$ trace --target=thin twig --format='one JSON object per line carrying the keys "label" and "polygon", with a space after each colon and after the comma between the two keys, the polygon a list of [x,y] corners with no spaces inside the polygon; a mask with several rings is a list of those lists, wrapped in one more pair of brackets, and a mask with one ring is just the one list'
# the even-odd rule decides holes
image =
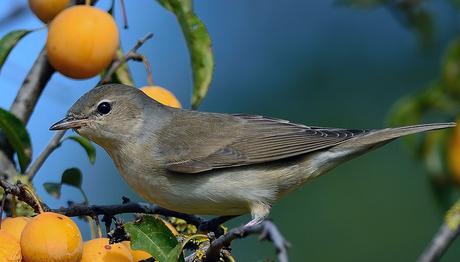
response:
{"label": "thin twig", "polygon": [[125,5],[124,0],[120,0],[120,2],[122,13],[124,28],[124,29],[128,29],[128,21],[126,9]]}
{"label": "thin twig", "polygon": [[153,37],[153,33],[149,33],[144,37],[142,39],[138,40],[136,44],[132,49],[128,51],[122,59],[118,59],[114,61],[106,73],[101,79],[97,85],[104,84],[110,82],[112,76],[118,68],[124,64],[128,60],[133,58],[133,54],[135,54],[140,47],[148,40]]}
{"label": "thin twig", "polygon": [[198,226],[205,221],[204,219],[193,215],[184,214],[166,209],[158,206],[145,203],[130,202],[125,204],[111,205],[89,205],[75,204],[69,207],[64,207],[57,209],[53,209],[49,211],[63,214],[71,217],[88,215],[86,216],[97,216],[102,215],[112,217],[119,214],[130,213],[155,214],[180,218],[185,220],[189,223]]}
{"label": "thin twig", "polygon": [[460,233],[460,227],[456,231],[452,231],[446,224],[442,224],[437,233],[436,233],[428,247],[427,247],[417,261],[420,262],[430,262],[439,261],[442,256],[453,241]]}
{"label": "thin twig", "polygon": [[67,130],[60,130],[59,132],[58,130],[49,143],[45,148],[40,154],[36,160],[32,163],[26,173],[27,178],[28,177],[29,181],[32,181],[34,177],[45,161],[55,149],[59,147],[61,143],[61,141],[66,131]]}
{"label": "thin twig", "polygon": [[439,261],[442,256],[451,244],[460,234],[460,200],[458,200],[453,206],[446,214],[445,222],[441,226],[438,231],[433,238],[431,242],[426,248],[421,255],[417,261],[422,262],[430,262]]}
{"label": "thin twig", "polygon": [[147,82],[149,86],[153,86],[154,84],[153,80],[153,76],[150,64],[148,60],[145,56],[141,55],[142,61],[144,65],[147,75]]}
{"label": "thin twig", "polygon": [[284,238],[273,222],[269,220],[266,220],[261,223],[253,226],[242,226],[231,230],[225,234],[216,239],[217,240],[212,241],[206,253],[204,261],[218,261],[220,256],[221,250],[225,247],[230,245],[232,241],[238,238],[243,238],[249,235],[255,234],[259,234],[261,237],[261,239],[265,239],[271,241],[275,245],[278,255],[278,260],[281,262],[288,262],[287,248],[289,247],[289,244]]}

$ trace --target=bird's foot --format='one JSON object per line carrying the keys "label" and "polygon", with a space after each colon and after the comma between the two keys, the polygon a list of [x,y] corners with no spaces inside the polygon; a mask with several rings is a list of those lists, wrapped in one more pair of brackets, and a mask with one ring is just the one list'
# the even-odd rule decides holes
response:
{"label": "bird's foot", "polygon": [[271,241],[275,245],[278,255],[278,260],[281,262],[287,262],[288,260],[287,250],[290,245],[285,239],[280,232],[276,226],[273,222],[267,219],[265,220],[263,219],[258,221],[253,220],[245,225],[229,230],[228,232],[215,239],[211,242],[210,246],[206,252],[206,257],[205,261],[216,261],[220,256],[222,249],[229,245],[234,240],[238,238],[243,238],[247,236],[247,235],[258,234],[260,235],[260,239],[265,240]]}

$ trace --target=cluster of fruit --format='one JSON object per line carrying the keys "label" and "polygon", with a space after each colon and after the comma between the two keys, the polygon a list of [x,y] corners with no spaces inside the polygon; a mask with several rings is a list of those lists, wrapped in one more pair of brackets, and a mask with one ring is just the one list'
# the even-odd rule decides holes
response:
{"label": "cluster of fruit", "polygon": [[[119,33],[116,23],[111,15],[95,7],[87,5],[82,5],[70,6],[70,0],[29,0],[30,8],[39,19],[48,24],[48,33],[46,47],[49,62],[57,71],[64,75],[74,79],[83,79],[93,77],[97,75],[107,68],[114,58],[119,44]],[[180,108],[181,104],[171,92],[159,86],[148,86],[141,89],[148,95],[163,104],[174,107]]]}
{"label": "cluster of fruit", "polygon": [[49,261],[64,262],[107,262],[111,261],[126,262],[141,261],[152,257],[145,251],[139,250],[132,250],[129,241],[124,241],[120,243],[109,244],[109,238],[96,238],[83,243],[81,234],[76,224],[68,217],[61,214],[50,212],[44,212],[32,218],[24,217],[7,218],[2,221],[0,232],[0,261],[17,262],[25,261],[28,262],[45,262]]}

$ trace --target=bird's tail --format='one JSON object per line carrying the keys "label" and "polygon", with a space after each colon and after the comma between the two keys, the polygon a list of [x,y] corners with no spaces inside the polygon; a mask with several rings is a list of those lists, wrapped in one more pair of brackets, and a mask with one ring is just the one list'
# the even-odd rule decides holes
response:
{"label": "bird's tail", "polygon": [[446,128],[455,127],[456,123],[453,122],[449,123],[439,123],[425,124],[406,126],[394,128],[389,128],[377,130],[370,131],[370,132],[361,136],[349,140],[344,143],[339,145],[339,147],[343,146],[346,147],[349,145],[353,145],[355,147],[360,145],[364,147],[373,146],[378,146],[384,144],[393,140],[400,137],[412,134],[434,130],[444,129]]}

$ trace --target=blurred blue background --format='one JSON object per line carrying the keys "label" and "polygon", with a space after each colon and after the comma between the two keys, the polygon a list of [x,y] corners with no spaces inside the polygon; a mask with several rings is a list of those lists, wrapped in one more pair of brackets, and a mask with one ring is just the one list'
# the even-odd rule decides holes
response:
{"label": "blurred blue background", "polygon": [[[241,112],[272,116],[310,125],[358,128],[384,128],[388,111],[399,97],[421,89],[438,76],[440,63],[449,41],[458,35],[458,12],[446,1],[430,1],[426,4],[436,20],[434,42],[430,49],[423,51],[414,32],[403,26],[387,8],[379,8],[366,10],[347,7],[332,1],[308,1],[242,0],[222,1],[203,0],[195,2],[196,13],[206,25],[212,38],[216,64],[212,86],[200,110],[233,113]],[[345,164],[324,176],[309,183],[280,201],[272,209],[272,218],[292,245],[289,254],[292,261],[414,261],[428,243],[442,221],[444,210],[433,197],[427,175],[420,163],[413,159],[400,140],[376,151]],[[149,31],[156,35],[140,49],[140,53],[145,54],[152,65],[154,82],[174,92],[185,107],[189,107],[192,82],[188,51],[180,29],[174,16],[153,0],[126,1],[129,24],[129,30],[123,30],[119,6],[115,10],[121,33],[122,46],[126,50]],[[96,165],[90,165],[84,151],[74,142],[66,142],[48,160],[38,174],[34,182],[40,196],[52,207],[65,206],[67,200],[82,201],[78,190],[65,186],[61,200],[54,199],[43,190],[42,183],[59,181],[62,171],[73,166],[80,168],[84,174],[83,187],[93,204],[112,204],[121,202],[121,195],[136,200],[141,200],[127,186],[119,175],[108,155],[98,146]],[[78,82],[56,73],[45,90],[28,125],[36,157],[54,134],[47,130],[51,124],[63,117],[67,109],[83,94],[96,85],[98,78]],[[25,37],[11,54],[0,74],[0,107],[9,108],[27,72],[46,40],[46,28]],[[267,258],[276,258],[272,244],[258,241],[256,237],[234,241],[233,251],[239,261],[262,261]],[[14,19],[1,20],[0,27],[1,36],[14,29],[40,28],[44,25],[28,11]],[[147,84],[145,69],[141,63],[129,63],[136,85],[140,87]],[[27,2],[22,1],[0,1],[0,18]],[[460,261],[460,244],[458,240],[449,250],[442,261]],[[228,224],[234,226],[241,224],[250,218],[245,216]],[[87,239],[90,233],[84,222],[78,222]],[[107,9],[111,1],[100,1],[98,7]]]}

